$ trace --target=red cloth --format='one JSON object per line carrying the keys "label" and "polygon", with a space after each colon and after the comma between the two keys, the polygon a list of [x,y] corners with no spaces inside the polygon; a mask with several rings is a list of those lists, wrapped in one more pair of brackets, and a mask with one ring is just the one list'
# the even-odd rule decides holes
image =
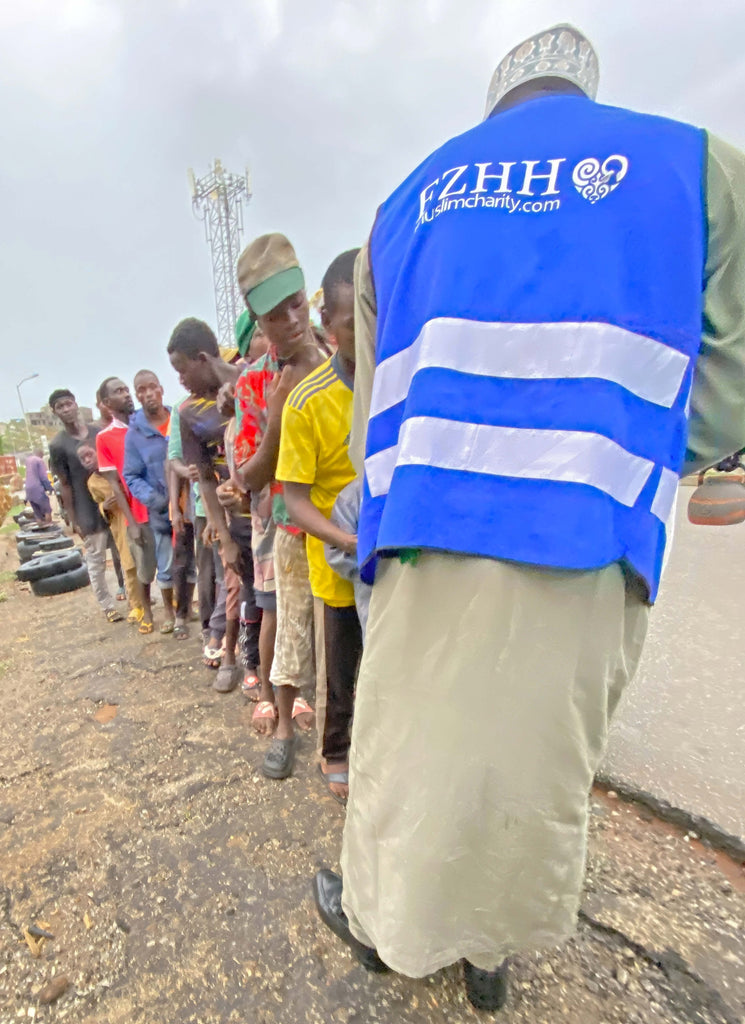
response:
{"label": "red cloth", "polygon": [[[276,350],[271,346],[266,353],[242,372],[236,384],[236,434],[234,448],[236,466],[240,467],[257,452],[266,431],[268,422],[267,393],[270,385],[281,372]],[[302,531],[292,523],[286,509],[283,485],[275,479],[269,484],[272,501],[272,517],[277,526],[293,534],[299,535]]]}
{"label": "red cloth", "polygon": [[123,474],[125,439],[127,431],[127,425],[114,419],[111,424],[99,432],[96,436],[96,449],[98,457],[99,472],[117,471],[120,484],[130,507],[134,518],[137,523],[144,523],[149,520],[147,508],[132,495],[124,481]]}

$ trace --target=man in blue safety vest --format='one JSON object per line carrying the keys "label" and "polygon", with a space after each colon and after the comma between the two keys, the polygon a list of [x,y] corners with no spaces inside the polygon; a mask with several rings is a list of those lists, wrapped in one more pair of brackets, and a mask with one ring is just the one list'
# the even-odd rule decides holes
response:
{"label": "man in blue safety vest", "polygon": [[356,268],[357,358],[352,455],[364,484],[357,546],[364,580],[374,583],[357,694],[341,877],[324,870],[315,879],[319,913],[369,968],[420,977],[463,959],[468,997],[479,1008],[496,1009],[505,1001],[505,958],[513,953],[557,944],[574,929],[584,871],[588,794],[618,700],[636,670],[662,569],[680,474],[714,462],[745,444],[745,397],[740,386],[745,362],[745,157],[705,132],[682,123],[597,104],[598,60],[590,42],[573,26],[559,25],[527,40],[504,57],[493,76],[483,122],[439,147],[382,205]]}

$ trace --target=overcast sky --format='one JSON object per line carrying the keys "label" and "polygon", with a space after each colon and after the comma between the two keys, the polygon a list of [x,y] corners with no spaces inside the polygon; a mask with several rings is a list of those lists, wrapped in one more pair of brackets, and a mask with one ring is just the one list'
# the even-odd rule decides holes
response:
{"label": "overcast sky", "polygon": [[171,329],[182,316],[197,315],[215,324],[210,263],[202,226],[191,214],[186,168],[204,174],[216,156],[235,173],[251,166],[254,197],[246,211],[244,243],[264,231],[281,230],[294,242],[312,291],[335,254],[365,241],[377,205],[429,151],[480,119],[490,74],[505,52],[524,37],[559,21],[571,21],[587,33],[600,53],[600,100],[692,121],[745,148],[745,55],[745,4],[740,0],[626,0],[618,5],[585,0],[189,0],[5,0],[0,5],[0,161],[2,338],[0,342],[0,420],[20,415],[14,384],[32,372],[40,375],[22,388],[27,408],[38,409],[55,387],[71,387],[81,404],[92,404],[95,388],[106,375],[121,375],[129,384],[138,368],[150,368],[161,374],[168,398],[180,392],[164,351]]}

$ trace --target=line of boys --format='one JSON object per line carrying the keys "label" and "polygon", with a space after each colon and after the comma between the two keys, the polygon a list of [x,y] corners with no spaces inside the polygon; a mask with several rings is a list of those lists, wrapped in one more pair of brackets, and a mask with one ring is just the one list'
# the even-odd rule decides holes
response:
{"label": "line of boys", "polygon": [[282,234],[261,236],[243,251],[236,271],[247,309],[235,326],[240,360],[223,361],[214,333],[205,322],[188,318],[177,325],[168,344],[169,357],[188,396],[169,409],[157,376],[146,370],[135,375],[134,390],[141,407],[137,412],[125,382],[110,376],[96,394],[102,421],[98,428],[82,428],[71,392],[54,391],[49,403],[65,426],[51,446],[52,466],[62,483],[63,501],[84,544],[97,598],[111,622],[120,618],[107,598],[98,543],[91,543],[91,520],[110,526],[121,559],[130,607],[129,619],[146,635],[154,630],[149,587],[157,577],[166,614],[161,632],[186,638],[198,564],[198,594],[207,665],[218,668],[214,686],[223,693],[239,683],[238,649],[244,658],[243,690],[256,704],[252,722],[257,732],[272,738],[262,766],[266,776],[282,779],[293,772],[297,729],[311,729],[315,714],[302,693],[316,689],[322,774],[332,796],[345,803],[348,792],[348,754],[355,676],[363,642],[352,582],[330,568],[326,555],[347,566],[339,571],[353,578],[356,535],[331,521],[334,502],[355,477],[348,454],[354,368],[353,268],[357,249],[344,253],[332,263],[323,279],[323,333],[311,325],[303,275],[292,246]]}

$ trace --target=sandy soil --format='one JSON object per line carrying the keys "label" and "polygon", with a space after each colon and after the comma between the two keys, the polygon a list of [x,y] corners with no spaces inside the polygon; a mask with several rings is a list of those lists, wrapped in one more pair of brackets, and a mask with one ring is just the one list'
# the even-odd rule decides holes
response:
{"label": "sandy soil", "polygon": [[[336,866],[345,812],[323,791],[314,763],[315,736],[302,737],[295,776],[279,784],[258,773],[265,743],[250,730],[250,709],[238,692],[223,697],[211,690],[213,675],[201,665],[197,639],[182,643],[156,635],[144,638],[126,624],[108,625],[96,611],[90,589],[53,598],[37,598],[8,576],[16,564],[13,541],[0,539],[0,1020],[65,1020],[81,1024],[185,1024],[189,1022],[453,1024],[484,1019],[466,1003],[458,966],[421,981],[368,975],[316,918],[309,882],[318,866]],[[509,1006],[498,1016],[506,1022],[570,1021],[590,1024],[738,1022],[745,1018],[745,875],[743,869],[692,837],[655,821],[647,810],[594,794],[588,877],[577,937],[564,948],[542,957],[520,957],[512,967]],[[24,932],[34,925],[54,937],[40,940]],[[49,983],[65,990],[49,1005]]]}

